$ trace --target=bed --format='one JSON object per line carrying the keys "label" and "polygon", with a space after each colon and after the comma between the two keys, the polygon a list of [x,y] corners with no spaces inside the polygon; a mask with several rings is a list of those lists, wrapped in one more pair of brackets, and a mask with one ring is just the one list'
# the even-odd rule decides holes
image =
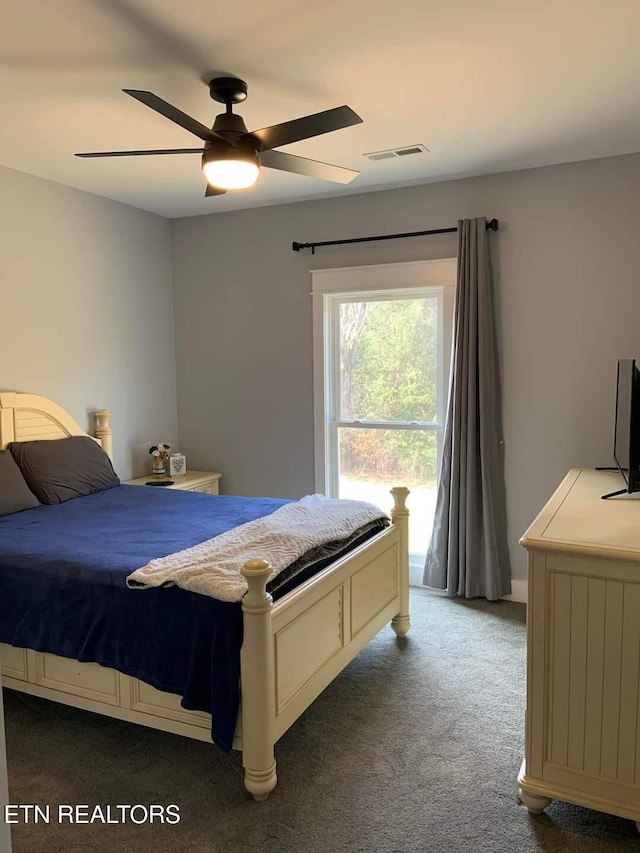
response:
{"label": "bed", "polygon": [[[239,685],[239,708],[229,744],[242,751],[245,787],[256,800],[266,799],[277,783],[274,744],[313,701],[371,639],[389,622],[397,637],[405,637],[410,627],[408,604],[408,512],[405,505],[407,489],[394,488],[391,525],[327,564],[275,600],[266,588],[270,569],[265,560],[251,559],[241,569],[249,587],[237,609],[239,625],[238,673],[232,671],[225,676]],[[210,742],[215,720],[206,712],[185,709],[181,695],[166,689],[157,689],[144,679],[133,676],[127,664],[110,667],[94,662],[103,658],[91,651],[83,662],[54,652],[38,641],[34,647],[1,645],[3,684],[12,689],[166,731]],[[88,435],[61,407],[43,397],[7,392],[0,394],[0,449],[12,442]],[[143,493],[160,492],[153,500],[169,499],[169,493],[132,486],[117,486],[111,498],[95,499],[92,512],[111,522],[108,500],[124,505]],[[95,411],[94,437],[111,458],[112,440],[109,411]],[[212,496],[173,492],[179,501],[225,501]],[[170,654],[160,643],[157,655]],[[78,512],[87,497],[74,502]],[[129,590],[130,597],[150,595]],[[193,607],[204,607],[203,602],[194,600]]]}

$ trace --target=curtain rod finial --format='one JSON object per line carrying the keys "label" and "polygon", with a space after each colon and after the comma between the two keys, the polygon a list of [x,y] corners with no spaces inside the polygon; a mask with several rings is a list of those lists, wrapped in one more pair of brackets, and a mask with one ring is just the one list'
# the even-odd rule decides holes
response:
{"label": "curtain rod finial", "polygon": [[499,220],[495,218],[492,218],[487,224],[487,228],[493,231],[498,231],[499,229]]}

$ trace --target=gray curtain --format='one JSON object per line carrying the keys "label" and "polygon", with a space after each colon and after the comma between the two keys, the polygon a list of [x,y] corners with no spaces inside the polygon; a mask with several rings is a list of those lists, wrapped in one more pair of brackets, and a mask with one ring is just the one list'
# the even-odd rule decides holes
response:
{"label": "gray curtain", "polygon": [[441,470],[439,474],[434,528],[425,564],[424,583],[429,587],[446,590],[448,595],[469,598],[479,596],[494,600],[511,592],[509,559],[507,541],[500,395],[488,237],[485,218],[458,221],[458,264],[453,357],[449,401],[445,425]]}

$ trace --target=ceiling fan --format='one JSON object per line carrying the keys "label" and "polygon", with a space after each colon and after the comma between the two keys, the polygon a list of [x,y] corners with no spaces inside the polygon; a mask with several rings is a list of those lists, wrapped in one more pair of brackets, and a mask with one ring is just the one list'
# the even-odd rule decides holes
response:
{"label": "ceiling fan", "polygon": [[74,156],[85,158],[202,153],[202,166],[207,182],[205,196],[224,194],[227,190],[245,188],[253,185],[257,180],[261,166],[345,184],[353,180],[360,172],[274,150],[279,147],[360,123],[362,119],[348,106],[342,106],[254,131],[248,131],[242,117],[233,113],[232,106],[243,101],[247,98],[247,83],[235,77],[216,77],[209,82],[210,97],[226,106],[226,112],[217,115],[212,130],[149,91],[124,89],[124,92],[195,135],[205,143],[203,147],[191,148],[79,153]]}

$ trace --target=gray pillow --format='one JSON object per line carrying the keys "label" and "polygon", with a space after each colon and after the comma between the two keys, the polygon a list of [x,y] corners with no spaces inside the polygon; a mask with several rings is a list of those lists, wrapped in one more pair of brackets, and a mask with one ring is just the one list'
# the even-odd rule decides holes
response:
{"label": "gray pillow", "polygon": [[115,473],[108,456],[94,440],[86,436],[76,436],[68,438],[9,443],[9,449],[30,489],[43,504],[58,504],[74,498],[108,489],[119,484],[119,479]]}
{"label": "gray pillow", "polygon": [[39,506],[39,502],[35,495],[31,492],[10,452],[6,450],[0,452],[0,517]]}

